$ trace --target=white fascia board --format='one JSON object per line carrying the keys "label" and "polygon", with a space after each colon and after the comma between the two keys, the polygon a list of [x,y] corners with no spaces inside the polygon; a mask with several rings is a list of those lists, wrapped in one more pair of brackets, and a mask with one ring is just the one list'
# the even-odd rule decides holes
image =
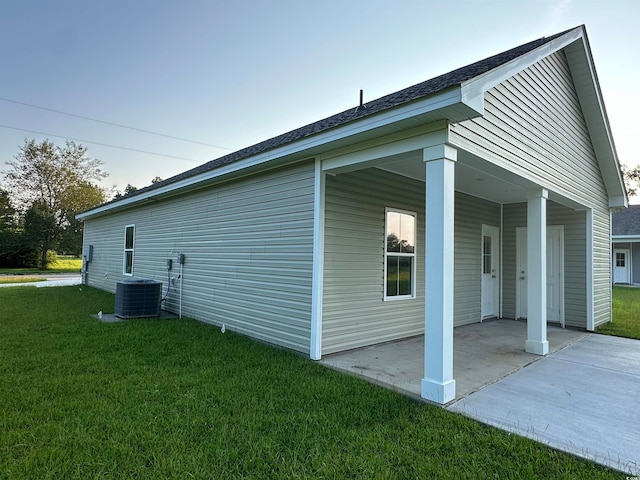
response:
{"label": "white fascia board", "polygon": [[461,88],[463,102],[472,105],[477,105],[480,101],[484,102],[484,93],[490,89],[496,86],[546,57],[565,47],[583,36],[583,31],[582,27],[577,27],[564,35],[544,44],[537,48],[506,63],[487,72],[462,83]]}
{"label": "white fascia board", "polygon": [[609,208],[618,209],[623,208],[627,208],[628,206],[628,199],[625,194],[625,196],[623,196],[609,197]]}
{"label": "white fascia board", "polygon": [[640,240],[640,235],[612,235],[611,240],[612,238],[612,242],[617,242],[621,243],[630,242],[639,242]]}
{"label": "white fascia board", "polygon": [[[85,220],[94,216],[106,213],[112,210],[126,208],[149,200],[156,199],[172,194],[177,191],[185,189],[252,167],[280,158],[298,153],[371,130],[456,105],[464,105],[459,87],[453,87],[419,100],[366,117],[329,130],[235,162],[202,173],[122,200],[111,204],[104,205],[80,214],[76,218],[80,220]],[[472,108],[466,108],[462,110],[468,115],[465,119],[481,114]]]}

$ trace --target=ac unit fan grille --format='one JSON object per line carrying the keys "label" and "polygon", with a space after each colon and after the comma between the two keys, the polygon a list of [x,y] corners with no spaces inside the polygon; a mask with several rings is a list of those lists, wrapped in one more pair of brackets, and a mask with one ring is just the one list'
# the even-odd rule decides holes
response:
{"label": "ac unit fan grille", "polygon": [[156,317],[160,316],[160,307],[162,287],[162,283],[152,280],[130,280],[128,281],[118,282],[116,286],[115,315],[120,318],[133,318]]}

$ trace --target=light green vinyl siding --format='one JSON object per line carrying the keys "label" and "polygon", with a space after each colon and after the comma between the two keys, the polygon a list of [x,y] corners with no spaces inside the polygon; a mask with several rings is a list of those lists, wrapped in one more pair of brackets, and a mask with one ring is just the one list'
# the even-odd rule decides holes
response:
{"label": "light green vinyl siding", "polygon": [[[325,244],[323,322],[323,354],[331,353],[424,333],[424,183],[377,169],[369,169],[356,172],[327,177],[325,200]],[[455,205],[454,286],[455,292],[454,325],[462,325],[481,321],[481,239],[482,223],[500,226],[500,205],[460,193],[455,193]],[[407,300],[383,301],[384,271],[384,224],[385,206],[417,212],[417,290],[415,299]]]}
{"label": "light green vinyl siding", "polygon": [[[94,245],[93,261],[89,265],[88,281],[90,285],[114,292],[116,282],[126,279],[122,274],[123,245],[125,225],[135,224],[134,278],[147,278],[163,282],[163,295],[167,292],[168,279],[179,276],[180,267],[176,261],[176,253],[184,253],[182,315],[216,324],[247,335],[296,350],[308,352],[310,343],[314,170],[313,161],[301,165],[275,170],[134,208],[88,220],[85,227],[85,244]],[[168,293],[166,308],[178,312],[179,292],[177,288]],[[167,274],[166,261],[173,258],[173,270]]]}
{"label": "light green vinyl siding", "polygon": [[482,228],[483,224],[500,227],[500,205],[495,203],[457,192],[455,207],[455,240],[454,253],[455,261],[454,284],[455,297],[454,310],[454,325],[458,326],[481,321],[481,286]]}
{"label": "light green vinyl siding", "polygon": [[[424,257],[421,253],[424,248],[424,183],[377,169],[367,169],[356,172],[327,177],[325,191],[325,234],[322,353],[326,354],[423,333],[424,329]],[[416,298],[388,301],[383,301],[384,291],[385,206],[417,213],[416,278]]]}
{"label": "light green vinyl siding", "polygon": [[[594,321],[597,326],[610,320],[611,310],[609,216],[608,197],[564,52],[560,51],[545,58],[487,92],[485,96],[485,113],[483,117],[452,125],[450,142],[535,182],[539,185],[593,210],[593,236]],[[504,282],[505,316],[510,311],[506,306],[510,287],[505,275]]]}
{"label": "light green vinyl siding", "polygon": [[[551,201],[547,205],[547,225],[564,225],[564,299],[565,325],[582,328],[586,328],[586,215],[584,211],[576,211]],[[516,269],[516,227],[526,227],[527,215],[527,203],[505,205],[503,211],[504,218],[503,222],[504,227],[503,238],[504,243],[503,256],[503,317],[508,318],[516,318],[516,288],[518,280]]]}
{"label": "light green vinyl siding", "polygon": [[517,262],[516,251],[516,241],[517,243],[516,230],[517,227],[525,227],[527,222],[527,207],[526,203],[519,203],[517,204],[505,204],[503,207],[503,223],[502,238],[503,242],[502,255],[502,316],[505,318],[516,318],[516,291],[518,279],[516,269]]}

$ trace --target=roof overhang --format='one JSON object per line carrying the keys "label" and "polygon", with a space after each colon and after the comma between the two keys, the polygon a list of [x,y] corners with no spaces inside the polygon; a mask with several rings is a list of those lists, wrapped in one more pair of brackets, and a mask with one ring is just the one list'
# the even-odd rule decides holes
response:
{"label": "roof overhang", "polygon": [[226,165],[181,180],[103,205],[77,215],[77,219],[84,220],[198,189],[220,182],[254,173],[269,168],[274,168],[312,157],[330,149],[342,148],[354,144],[444,120],[448,120],[456,122],[480,116],[477,103],[465,100],[460,86],[455,86],[425,98],[360,119],[326,131]]}
{"label": "roof overhang", "polygon": [[621,171],[584,27],[580,26],[560,35],[536,48],[482,74],[422,98],[360,118],[338,126],[200,173],[105,204],[78,215],[78,219],[84,220],[158,200],[257,172],[310,158],[330,150],[343,149],[355,144],[446,120],[453,122],[458,122],[481,116],[484,112],[484,98],[485,92],[552,53],[563,49],[569,63],[574,82],[609,198],[609,207],[614,208],[627,206],[628,202]]}

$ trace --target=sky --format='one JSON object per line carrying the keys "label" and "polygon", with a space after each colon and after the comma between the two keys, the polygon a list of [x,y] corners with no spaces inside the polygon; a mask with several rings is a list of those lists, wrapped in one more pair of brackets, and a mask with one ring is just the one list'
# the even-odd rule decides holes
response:
{"label": "sky", "polygon": [[455,2],[399,0],[172,0],[0,0],[0,172],[16,154],[26,138],[49,139],[61,146],[69,138],[88,147],[87,156],[101,160],[108,176],[101,185],[122,190],[126,185],[147,186],[156,175],[164,179],[231,152],[358,105],[361,88],[366,102],[527,42],[585,24],[620,163],[634,168],[640,161],[634,142],[640,142],[640,52],[640,0],[460,0]]}

